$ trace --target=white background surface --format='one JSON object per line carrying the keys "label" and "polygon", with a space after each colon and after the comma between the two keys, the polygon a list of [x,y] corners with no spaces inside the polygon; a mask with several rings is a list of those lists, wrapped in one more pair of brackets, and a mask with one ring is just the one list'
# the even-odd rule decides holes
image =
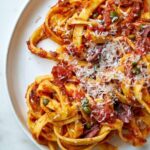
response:
{"label": "white background surface", "polygon": [[[0,150],[38,150],[38,149],[30,140],[25,134],[17,122],[12,111],[6,89],[6,87],[4,78],[5,74],[5,58],[7,50],[8,43],[17,18],[20,12],[22,7],[25,3],[28,0],[0,0]],[[145,150],[149,149],[146,144],[145,146]]]}
{"label": "white background surface", "polygon": [[5,58],[7,49],[8,41],[9,43],[10,33],[12,32],[15,21],[20,11],[22,6],[26,0],[0,0],[0,150],[38,150],[38,149],[30,140],[25,134],[20,127],[17,122],[12,111],[12,109],[10,106],[9,99],[6,90],[4,78],[5,74],[4,66],[5,64]]}

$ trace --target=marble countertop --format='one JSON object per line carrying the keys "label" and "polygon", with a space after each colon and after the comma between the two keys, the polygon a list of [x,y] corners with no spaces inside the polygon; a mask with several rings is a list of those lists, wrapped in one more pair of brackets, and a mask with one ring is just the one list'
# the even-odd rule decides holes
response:
{"label": "marble countertop", "polygon": [[11,31],[13,30],[13,26],[17,17],[18,14],[19,16],[19,12],[26,1],[27,0],[1,0],[0,3],[0,19],[1,17],[0,24],[0,150],[27,150],[36,150],[38,149],[26,135],[18,124],[15,118],[10,105],[9,100],[6,89],[4,78],[5,74],[5,70],[4,68],[5,64],[5,60],[6,50],[10,36]]}

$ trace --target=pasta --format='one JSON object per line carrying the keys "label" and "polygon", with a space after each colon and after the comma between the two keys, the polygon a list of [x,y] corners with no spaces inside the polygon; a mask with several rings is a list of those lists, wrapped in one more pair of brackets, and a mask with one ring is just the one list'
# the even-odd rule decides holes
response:
{"label": "pasta", "polygon": [[[32,34],[27,44],[30,51],[34,54],[44,58],[56,61],[57,65],[53,67],[51,74],[43,76],[37,77],[33,83],[28,88],[26,94],[26,98],[28,109],[28,126],[34,138],[41,144],[48,146],[50,150],[55,150],[59,149],[66,150],[91,150],[95,147],[105,150],[117,150],[118,148],[109,141],[114,136],[119,136],[120,139],[135,146],[142,146],[146,141],[146,139],[150,133],[150,0],[59,0],[57,4],[50,9],[43,24]],[[40,41],[50,38],[61,46],[54,52],[49,52],[37,46]]]}

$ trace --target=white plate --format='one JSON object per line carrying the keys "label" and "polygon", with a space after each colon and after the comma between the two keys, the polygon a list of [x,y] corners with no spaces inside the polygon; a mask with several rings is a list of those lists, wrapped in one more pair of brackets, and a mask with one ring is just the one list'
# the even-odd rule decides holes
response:
{"label": "white plate", "polygon": [[[37,27],[43,23],[46,15],[51,6],[55,4],[57,0],[33,0],[29,2],[28,2],[24,8],[23,8],[13,33],[12,36],[9,47],[7,56],[6,65],[6,76],[9,94],[14,111],[17,118],[25,132],[36,145],[42,150],[46,150],[47,148],[36,143],[34,139],[32,137],[28,130],[26,122],[27,118],[27,108],[25,100],[25,93],[28,85],[34,81],[35,77],[42,75],[49,74],[53,65],[55,64],[55,62],[40,58],[30,53],[27,48],[26,42],[31,34]],[[131,146],[126,146],[125,144],[119,143],[119,145],[121,145],[120,149],[123,150],[147,150],[150,148],[150,144],[147,143],[144,147],[140,148],[135,148]],[[43,43],[40,44],[48,50],[55,50],[57,46],[54,42],[48,40]]]}

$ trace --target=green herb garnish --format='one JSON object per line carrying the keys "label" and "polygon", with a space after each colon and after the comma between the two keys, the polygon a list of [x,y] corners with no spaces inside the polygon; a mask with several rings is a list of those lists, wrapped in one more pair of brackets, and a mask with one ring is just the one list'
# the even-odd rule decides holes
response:
{"label": "green herb garnish", "polygon": [[85,107],[87,106],[83,107],[82,106],[83,111],[87,114],[89,115],[91,112],[91,111],[90,107]]}
{"label": "green herb garnish", "polygon": [[97,71],[97,67],[99,66],[95,65],[94,66],[94,71],[96,72]]}
{"label": "green herb garnish", "polygon": [[119,16],[118,18],[118,15],[116,11],[111,11],[110,13],[110,17],[112,20],[112,22],[116,22],[114,21],[118,20]]}
{"label": "green herb garnish", "polygon": [[47,99],[43,99],[43,105],[46,106],[49,102],[49,100]]}
{"label": "green herb garnish", "polygon": [[144,25],[142,23],[140,26],[140,30],[143,30],[144,29]]}
{"label": "green herb garnish", "polygon": [[89,104],[89,100],[86,98],[85,98],[81,101],[82,107],[90,105]]}
{"label": "green herb garnish", "polygon": [[141,73],[141,71],[139,67],[138,66],[138,62],[133,62],[132,65],[132,73],[135,75],[137,75]]}
{"label": "green herb garnish", "polygon": [[132,73],[136,75],[140,74],[141,72],[140,68],[136,67],[135,66],[132,70]]}
{"label": "green herb garnish", "polygon": [[87,129],[90,129],[91,127],[91,125],[88,121],[85,125],[86,130]]}
{"label": "green herb garnish", "polygon": [[132,67],[136,67],[137,66],[137,62],[133,62],[132,65]]}
{"label": "green herb garnish", "polygon": [[113,11],[111,11],[110,14],[110,18],[118,17],[118,16],[117,12]]}
{"label": "green herb garnish", "polygon": [[89,100],[86,98],[84,98],[81,102],[82,106],[82,110],[87,114],[89,115],[91,112],[91,110],[89,106]]}
{"label": "green herb garnish", "polygon": [[129,39],[134,40],[135,40],[136,36],[133,34],[132,34],[128,36]]}
{"label": "green herb garnish", "polygon": [[93,18],[97,18],[99,14],[98,12],[97,12],[93,14]]}

